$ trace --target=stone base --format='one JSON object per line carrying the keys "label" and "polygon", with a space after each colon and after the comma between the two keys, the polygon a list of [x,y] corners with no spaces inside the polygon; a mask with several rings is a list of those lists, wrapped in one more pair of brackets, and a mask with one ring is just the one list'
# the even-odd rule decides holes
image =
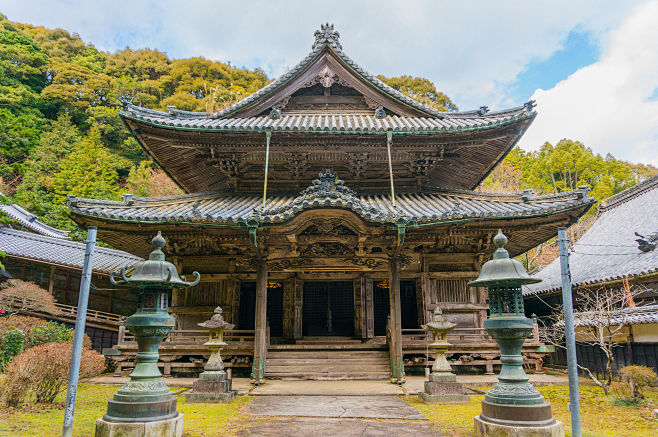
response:
{"label": "stone base", "polygon": [[466,404],[470,403],[470,396],[463,394],[455,394],[433,395],[425,393],[419,393],[418,396],[420,401],[427,404]]}
{"label": "stone base", "polygon": [[184,416],[180,414],[176,417],[171,419],[151,422],[143,422],[121,423],[109,422],[103,419],[98,419],[96,423],[95,437],[183,437]]}
{"label": "stone base", "polygon": [[564,437],[565,435],[562,422],[556,421],[550,425],[536,426],[524,426],[506,425],[497,423],[493,423],[483,419],[480,415],[474,418],[475,431],[475,435],[479,437]]}
{"label": "stone base", "polygon": [[185,395],[185,399],[186,403],[225,403],[233,401],[237,396],[237,391],[235,390],[222,393],[202,392],[190,392]]}
{"label": "stone base", "polygon": [[429,382],[448,383],[456,383],[457,379],[456,380],[456,375],[452,373],[431,373],[428,378]]}

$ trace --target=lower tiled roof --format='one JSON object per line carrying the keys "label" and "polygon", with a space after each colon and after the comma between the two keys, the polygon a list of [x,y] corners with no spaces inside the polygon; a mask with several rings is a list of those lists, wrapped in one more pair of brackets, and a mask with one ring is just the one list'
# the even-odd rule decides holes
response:
{"label": "lower tiled roof", "polygon": [[[26,259],[49,264],[82,269],[83,265],[85,248],[84,244],[63,239],[50,237],[3,227],[0,227],[0,249],[6,253],[8,257]],[[126,252],[97,246],[94,253],[93,266],[93,272],[108,274],[113,271],[117,271],[122,267],[131,267],[143,259]]]}
{"label": "lower tiled roof", "polygon": [[432,223],[467,218],[524,217],[549,214],[560,211],[589,205],[595,201],[587,196],[587,191],[582,190],[554,195],[533,197],[526,194],[510,195],[494,195],[469,191],[436,191],[432,192],[412,193],[396,195],[397,207],[393,207],[389,194],[361,195],[330,192],[320,192],[297,196],[273,196],[268,198],[265,207],[261,209],[262,198],[258,196],[233,194],[225,192],[214,192],[158,198],[144,198],[124,195],[124,201],[105,201],[71,197],[68,201],[69,210],[76,214],[111,220],[147,222],[188,222],[216,224],[239,224],[257,216],[260,223],[279,223],[286,222],[305,209],[332,207],[351,210],[368,222],[389,223],[401,217],[421,223]]}

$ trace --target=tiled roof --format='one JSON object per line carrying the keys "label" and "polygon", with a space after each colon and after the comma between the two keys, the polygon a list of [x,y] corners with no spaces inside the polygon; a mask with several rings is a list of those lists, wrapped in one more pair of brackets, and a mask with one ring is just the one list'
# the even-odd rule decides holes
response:
{"label": "tiled roof", "polygon": [[[335,207],[350,209],[367,221],[384,223],[393,221],[397,217],[402,217],[422,223],[445,221],[466,218],[517,217],[542,215],[591,204],[593,200],[587,196],[587,191],[577,191],[555,195],[535,197],[524,195],[493,195],[469,191],[451,191],[438,190],[431,192],[400,194],[396,195],[397,209],[393,207],[389,195],[358,195],[351,193],[322,192],[297,196],[275,196],[268,198],[265,208],[257,210],[261,223],[278,223],[287,221],[303,210],[312,208]],[[91,199],[69,198],[68,205],[72,213],[111,220],[155,222],[161,221],[230,224],[243,223],[254,216],[255,210],[261,206],[262,196],[238,195],[221,191],[159,198],[144,198],[124,195],[124,201],[104,201]]]}
{"label": "tiled roof", "polygon": [[[85,248],[84,244],[60,238],[55,238],[17,230],[5,227],[0,227],[0,248],[10,257],[26,259],[44,263],[82,269],[83,265]],[[108,274],[125,266],[130,267],[143,259],[126,252],[96,246],[93,263],[93,271]]]}
{"label": "tiled roof", "polygon": [[[622,323],[626,325],[647,324],[658,323],[658,305],[648,305],[639,307],[625,308],[612,315],[609,323],[606,322],[606,325],[618,325]],[[575,325],[578,326],[596,326],[596,322],[586,313],[576,314]]]}
{"label": "tiled roof", "polygon": [[12,218],[16,220],[24,227],[32,231],[49,237],[66,239],[69,238],[69,232],[52,227],[41,222],[37,218],[37,217],[16,204],[9,204],[7,205],[1,204],[0,209]]}
{"label": "tiled roof", "polygon": [[210,118],[204,113],[188,113],[181,117],[181,111],[162,112],[131,105],[127,105],[126,110],[121,113],[124,118],[138,121],[157,127],[209,131],[238,132],[251,132],[268,130],[285,132],[344,133],[383,133],[389,130],[400,133],[449,133],[461,131],[480,130],[501,126],[534,117],[535,113],[527,106],[522,106],[508,110],[485,113],[475,111],[460,113],[446,113],[442,118],[395,116],[387,116],[381,120],[370,114],[284,114],[280,119],[273,119],[268,116],[260,116],[244,118]]}
{"label": "tiled roof", "polygon": [[[658,250],[643,252],[638,248],[636,232],[642,235],[649,235],[658,231],[658,176],[653,177],[610,198],[600,209],[600,215],[590,229],[572,247],[569,259],[572,283],[573,287],[642,276],[658,272]],[[541,283],[528,285],[524,292],[525,295],[540,294],[560,290],[561,286],[560,267],[559,258],[532,276],[543,279]]]}

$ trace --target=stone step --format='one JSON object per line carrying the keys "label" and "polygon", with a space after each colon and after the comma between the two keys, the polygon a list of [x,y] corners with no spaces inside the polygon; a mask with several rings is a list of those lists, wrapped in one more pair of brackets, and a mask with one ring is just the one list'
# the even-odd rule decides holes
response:
{"label": "stone step", "polygon": [[266,362],[265,371],[266,373],[273,372],[282,372],[293,373],[302,371],[305,372],[322,372],[345,373],[347,374],[355,372],[359,373],[368,372],[388,372],[390,366],[374,364],[365,364],[361,366],[345,366],[338,363],[327,364],[320,363],[300,366],[280,365],[272,365]]}
{"label": "stone step", "polygon": [[267,351],[267,357],[314,357],[337,358],[357,358],[361,359],[366,358],[373,358],[388,357],[388,353],[384,351]]}
{"label": "stone step", "polygon": [[332,359],[330,360],[322,358],[305,358],[307,357],[290,358],[268,357],[265,362],[270,365],[288,365],[293,366],[308,365],[330,363],[339,363],[345,366],[355,366],[366,365],[374,363],[387,365],[388,361],[387,359],[377,360],[347,359]]}
{"label": "stone step", "polygon": [[391,377],[389,372],[366,373],[339,374],[333,373],[321,373],[317,372],[313,373],[303,372],[299,372],[294,374],[286,373],[282,373],[266,372],[265,377],[273,379],[296,380],[369,380],[373,379],[382,380],[387,380]]}

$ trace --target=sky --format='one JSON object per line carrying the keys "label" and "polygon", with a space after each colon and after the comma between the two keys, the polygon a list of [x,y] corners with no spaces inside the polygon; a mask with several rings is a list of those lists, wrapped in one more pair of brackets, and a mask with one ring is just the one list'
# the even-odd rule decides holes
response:
{"label": "sky", "polygon": [[79,34],[84,40],[107,52],[127,48],[156,48],[175,58],[202,56],[240,66],[263,69],[269,77],[276,77],[299,62],[311,49],[314,31],[324,22],[334,23],[345,53],[368,71],[389,76],[407,74],[429,78],[464,111],[487,105],[492,110],[518,106],[530,99],[536,99],[538,116],[519,143],[526,150],[537,150],[546,140],[554,144],[562,138],[577,139],[602,155],[609,153],[622,160],[658,164],[658,0],[538,0],[532,1],[356,0],[323,2],[308,0],[247,1],[199,0],[178,1],[0,0],[0,11],[11,20],[49,27],[60,27]]}

